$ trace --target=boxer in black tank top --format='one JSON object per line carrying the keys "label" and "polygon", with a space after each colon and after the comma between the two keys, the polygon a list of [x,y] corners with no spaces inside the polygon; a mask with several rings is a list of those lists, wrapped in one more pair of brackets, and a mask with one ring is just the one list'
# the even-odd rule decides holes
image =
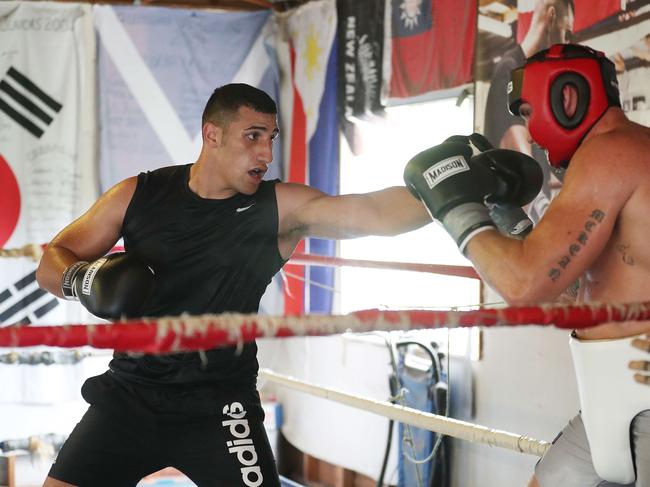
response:
{"label": "boxer in black tank top", "polygon": [[[82,389],[83,397],[92,405],[53,465],[50,476],[80,485],[133,486],[143,476],[166,466],[175,466],[200,486],[259,485],[279,485],[273,455],[263,427],[264,415],[256,388],[257,371],[256,344],[252,341],[239,350],[232,347],[196,352],[136,356],[116,353],[106,374],[88,379]],[[254,195],[238,194],[223,200],[201,198],[190,190],[188,184],[191,165],[166,167],[138,175],[136,190],[124,216],[123,235],[126,253],[137,255],[155,271],[156,286],[143,311],[144,316],[156,317],[229,312],[256,313],[266,287],[284,262],[278,251],[278,218],[275,191],[276,181],[263,181]],[[120,468],[105,469],[84,444],[83,438],[102,438],[101,448],[107,452],[119,452]],[[240,440],[244,444],[234,447],[233,440]],[[97,480],[97,473],[102,471],[102,481]]]}
{"label": "boxer in black tank top", "polygon": [[[208,101],[202,119],[202,150],[195,164],[162,168],[125,179],[103,194],[85,214],[62,230],[46,248],[36,276],[41,287],[60,297],[79,300],[92,314],[115,320],[123,315],[156,317],[228,312],[255,313],[269,281],[287,260],[301,239],[308,236],[336,239],[368,235],[392,235],[410,231],[431,221],[425,208],[402,185],[363,195],[329,196],[309,186],[262,180],[272,160],[272,146],[278,132],[276,104],[263,92],[243,83],[218,87]],[[162,355],[115,355],[106,374],[88,379],[81,390],[90,407],[61,450],[43,487],[133,487],[143,477],[167,466],[176,467],[201,487],[279,486],[279,477],[263,425],[263,412],[256,386],[257,364],[255,342],[238,349],[230,348]],[[116,258],[101,259],[123,236],[126,255]],[[84,287],[92,268],[96,285]]]}

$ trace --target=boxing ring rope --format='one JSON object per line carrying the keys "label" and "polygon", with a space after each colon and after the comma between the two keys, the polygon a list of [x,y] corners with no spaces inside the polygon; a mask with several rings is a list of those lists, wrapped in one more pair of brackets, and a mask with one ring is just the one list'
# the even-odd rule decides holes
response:
{"label": "boxing ring rope", "polygon": [[[70,348],[89,345],[93,347],[129,352],[162,353],[192,350],[202,350],[229,345],[238,345],[264,337],[317,336],[336,334],[349,331],[362,332],[381,330],[406,330],[418,328],[447,328],[477,326],[551,325],[561,328],[586,328],[605,322],[641,320],[650,319],[650,302],[619,305],[544,306],[534,307],[484,308],[467,311],[404,310],[400,311],[364,310],[341,316],[314,315],[273,317],[237,314],[188,316],[120,321],[105,325],[16,326],[0,327],[0,347],[26,347],[40,345]],[[525,436],[470,423],[386,402],[355,395],[303,381],[262,368],[258,376],[273,383],[385,417],[409,425],[464,440],[542,457],[551,444]],[[446,266],[346,259],[305,254],[294,254],[290,262],[296,264],[348,266],[406,270],[478,278],[472,267]],[[41,259],[43,246],[27,245],[19,249],[0,249],[0,257],[30,257],[35,260]]]}
{"label": "boxing ring rope", "polygon": [[[304,253],[294,253],[289,260],[289,264],[320,266],[355,267],[381,269],[400,270],[429,273],[468,278],[480,279],[474,268],[470,266],[427,264],[407,262],[366,260],[360,259],[352,259]],[[40,260],[44,249],[46,245],[29,244],[19,248],[0,248],[0,258],[28,257],[36,261]],[[116,245],[111,252],[124,251],[123,247]]]}
{"label": "boxing ring rope", "polygon": [[19,248],[0,248],[0,258],[5,258],[28,257],[35,261],[39,261],[43,253],[43,251],[46,245],[31,244],[27,244]]}
{"label": "boxing ring rope", "polygon": [[602,305],[590,304],[566,306],[551,305],[535,307],[482,308],[466,311],[409,310],[394,311],[374,309],[354,312],[346,315],[263,316],[252,314],[227,313],[216,315],[185,316],[119,321],[106,325],[92,325],[74,324],[54,326],[6,326],[0,329],[0,347],[23,347],[41,345],[64,347],[76,347],[88,345],[97,348],[108,348],[128,352],[165,353],[192,350],[203,350],[221,346],[236,345],[266,337],[321,336],[351,332],[359,332],[483,326],[548,325],[566,329],[575,329],[591,327],[604,322],[650,320],[650,302],[615,305]]}
{"label": "boxing ring rope", "polygon": [[477,279],[480,279],[473,267],[468,266],[428,264],[388,261],[382,261],[355,259],[325,256],[313,254],[295,253],[291,256],[289,264],[305,264],[315,266],[358,267],[379,269],[400,270],[429,273]]}
{"label": "boxing ring rope", "polygon": [[550,443],[525,436],[486,427],[422,411],[412,408],[351,394],[334,389],[323,387],[266,369],[260,369],[259,378],[302,392],[356,408],[423,429],[464,440],[512,450],[517,452],[541,457],[550,446]]}
{"label": "boxing ring rope", "polygon": [[[229,313],[218,315],[184,316],[153,319],[122,320],[104,325],[75,324],[52,326],[0,326],[0,347],[28,347],[40,345],[69,348],[87,346],[124,352],[164,353],[209,349],[221,346],[238,345],[263,337],[321,336],[351,332],[360,332],[483,326],[551,325],[559,328],[570,329],[588,328],[605,322],[650,320],[650,302],[615,305],[590,304],[565,306],[554,305],[498,308],[479,308],[468,311],[403,310],[399,311],[365,310],[339,316],[315,315],[275,317]],[[541,457],[551,445],[547,442],[406,407],[326,388],[261,368],[259,377],[286,387],[373,413],[416,427],[464,440],[503,448]],[[479,279],[472,267],[347,259],[295,253],[289,263],[325,266],[346,266],[405,270]],[[41,257],[44,246],[32,244],[16,249],[0,249],[0,257],[29,257],[37,261]]]}

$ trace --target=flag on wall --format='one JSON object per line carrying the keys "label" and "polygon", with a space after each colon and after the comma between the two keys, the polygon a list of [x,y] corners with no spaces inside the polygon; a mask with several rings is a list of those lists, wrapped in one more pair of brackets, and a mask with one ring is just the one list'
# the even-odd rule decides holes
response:
{"label": "flag on wall", "polygon": [[[90,5],[44,2],[0,2],[0,248],[15,248],[30,244],[46,243],[87,208],[98,195],[96,180],[95,69],[93,62],[95,47]],[[51,324],[91,322],[90,314],[77,303],[60,300],[37,286],[35,273],[36,263],[25,257],[0,259],[0,327],[16,324]],[[37,414],[44,414],[43,405],[59,401],[81,400],[79,371],[69,367],[46,371],[38,366],[0,365],[0,382],[3,386],[0,404],[19,405],[22,421],[0,421],[0,438],[8,438],[18,429],[26,434],[39,434],[43,422],[22,415],[22,408],[26,403],[42,406]],[[60,417],[50,421],[52,428],[58,428]]]}
{"label": "flag on wall", "polygon": [[[90,7],[86,5],[10,1],[0,3],[0,208],[0,247],[13,248],[25,245],[46,243],[89,206],[97,196],[95,165],[95,84],[93,63],[94,39]],[[60,323],[78,320],[85,315],[78,304],[61,301],[39,288],[35,279],[36,264],[27,258],[0,259],[0,327],[15,323]]]}
{"label": "flag on wall", "polygon": [[[284,74],[281,95],[282,130],[285,146],[285,181],[309,185],[330,194],[338,194],[339,182],[339,135],[337,117],[337,53],[336,32],[337,18],[335,0],[311,1],[289,13],[278,16],[278,34],[276,43],[280,65]],[[334,272],[332,268],[309,268],[290,264],[285,267],[286,276],[284,310],[285,314],[331,313]],[[335,243],[329,240],[311,239],[301,242],[296,251],[330,255],[335,254]]]}
{"label": "flag on wall", "polygon": [[[216,87],[233,82],[244,82],[262,89],[278,101],[278,74],[269,26],[270,12],[243,13],[196,11],[175,8],[120,6],[96,6],[94,12],[100,43],[98,47],[101,134],[100,159],[101,181],[104,190],[123,179],[144,171],[171,164],[182,164],[195,161],[201,148],[201,116],[206,102]],[[276,164],[271,165],[267,178],[279,177],[281,168],[279,146],[275,155]]]}
{"label": "flag on wall", "polygon": [[340,115],[346,119],[363,116],[382,111],[383,66],[385,2],[360,2],[356,0],[337,0],[338,30],[337,35],[338,49],[338,70],[341,74],[338,78],[338,101]]}
{"label": "flag on wall", "polygon": [[471,81],[476,26],[477,0],[391,0],[391,36],[388,46],[391,51],[391,68],[389,98],[405,98],[417,96],[436,90],[451,88]]}
{"label": "flag on wall", "polygon": [[621,10],[622,0],[600,0],[596,2],[589,0],[574,0],[575,9],[574,31],[579,32],[586,29],[611,16],[618,13]]}

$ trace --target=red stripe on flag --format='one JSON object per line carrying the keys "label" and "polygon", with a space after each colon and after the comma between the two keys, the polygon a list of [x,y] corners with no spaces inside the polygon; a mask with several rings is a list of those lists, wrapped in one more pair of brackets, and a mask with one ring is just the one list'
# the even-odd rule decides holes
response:
{"label": "red stripe on flag", "polygon": [[[307,151],[306,130],[306,116],[300,94],[295,85],[295,50],[290,43],[290,55],[293,90],[293,110],[292,117],[290,158],[289,162],[288,181],[302,184],[306,184]],[[284,309],[285,315],[302,315],[304,311],[305,284],[304,286],[305,266],[287,264],[284,269],[289,273],[300,277],[299,278],[287,276],[284,303]],[[296,248],[296,252],[304,252],[306,243],[302,239]]]}

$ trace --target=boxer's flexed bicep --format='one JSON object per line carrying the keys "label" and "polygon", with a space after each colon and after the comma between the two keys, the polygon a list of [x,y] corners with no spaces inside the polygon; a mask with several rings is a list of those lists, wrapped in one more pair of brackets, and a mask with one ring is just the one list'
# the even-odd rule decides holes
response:
{"label": "boxer's flexed bicep", "polygon": [[81,260],[91,261],[102,256],[112,248],[121,236],[123,219],[136,187],[137,181],[136,176],[124,180],[111,188],[106,192],[82,215],[66,227],[54,237],[45,250],[37,271],[37,279],[40,286],[58,296],[62,297],[61,286],[61,278],[65,269],[75,262]]}

